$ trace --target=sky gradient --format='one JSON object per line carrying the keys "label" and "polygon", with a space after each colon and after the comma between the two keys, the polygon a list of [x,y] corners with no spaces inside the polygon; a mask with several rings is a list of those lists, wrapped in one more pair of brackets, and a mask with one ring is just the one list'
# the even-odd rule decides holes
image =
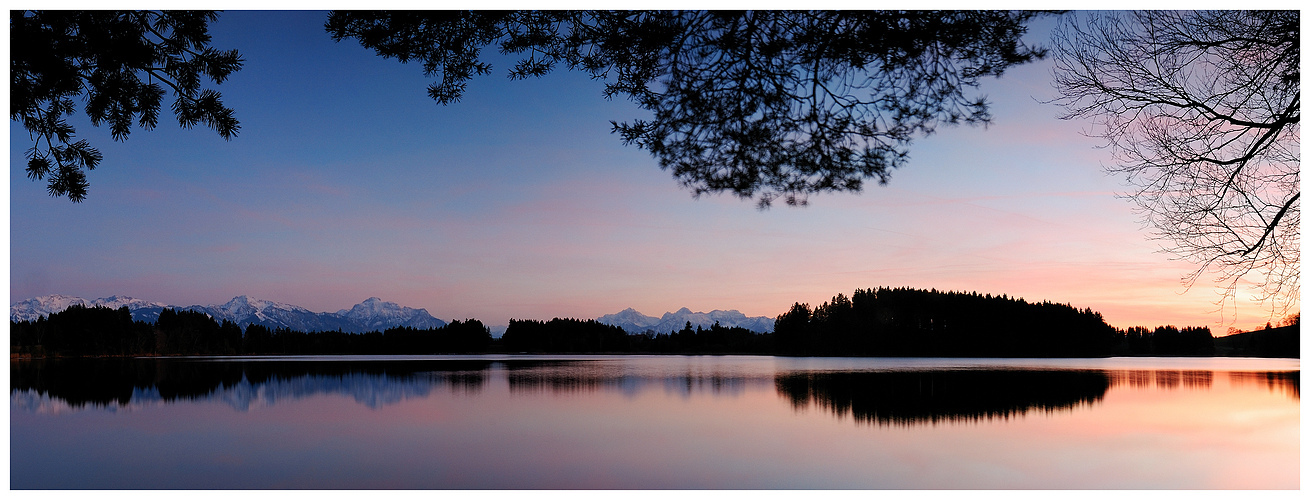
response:
{"label": "sky gradient", "polygon": [[[777,316],[795,302],[818,304],[859,287],[902,286],[999,294],[1091,307],[1117,327],[1166,324],[1250,328],[1269,320],[1269,307],[1244,299],[1218,312],[1218,290],[1204,279],[1188,291],[1179,280],[1192,265],[1172,260],[1139,224],[1128,201],[1115,197],[1125,186],[1100,168],[1110,156],[1079,131],[1087,124],[1056,119],[1049,61],[1021,66],[983,84],[995,117],[990,127],[946,127],[911,146],[909,166],[894,172],[888,187],[870,183],[863,193],[811,196],[810,207],[757,210],[753,202],[726,195],[693,198],[643,150],[622,145],[609,124],[648,116],[631,102],[602,99],[603,83],[561,69],[543,78],[512,82],[504,76],[512,59],[489,54],[494,74],[472,79],[461,102],[443,107],[428,97],[421,66],[382,59],[352,40],[334,43],[322,28],[325,12],[225,12],[211,28],[214,48],[240,50],[246,66],[216,88],[241,122],[240,135],[226,142],[210,129],[181,130],[166,109],[158,127],[117,143],[79,114],[70,121],[104,156],[82,204],[47,196],[44,183],[25,178],[23,153],[32,143],[23,127],[10,123],[10,302],[55,293],[91,298],[122,295],[179,305],[222,303],[239,294],[333,312],[375,295],[449,320],[475,318],[499,326],[511,319],[594,318],[630,307],[653,316],[685,307],[698,311],[734,308],[750,316]],[[1051,22],[1034,27],[1029,40],[1044,44]]]}

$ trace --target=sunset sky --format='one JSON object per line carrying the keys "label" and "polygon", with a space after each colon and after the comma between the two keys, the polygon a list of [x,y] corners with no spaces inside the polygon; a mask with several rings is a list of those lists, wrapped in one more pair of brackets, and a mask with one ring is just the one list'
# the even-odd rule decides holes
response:
{"label": "sunset sky", "polygon": [[[79,113],[72,124],[105,155],[83,204],[47,196],[44,182],[28,181],[22,167],[31,140],[23,128],[10,121],[10,302],[55,293],[91,298],[122,295],[179,305],[223,303],[239,294],[298,305],[314,311],[337,311],[372,296],[426,310],[442,320],[473,318],[503,326],[510,318],[596,317],[630,307],[654,316],[686,306],[695,311],[734,308],[750,316],[777,316],[795,302],[818,304],[859,287],[902,286],[999,294],[1091,307],[1117,327],[1167,324],[1251,328],[1269,321],[1269,306],[1242,300],[1220,313],[1218,289],[1207,279],[1187,291],[1180,280],[1193,266],[1172,260],[1139,224],[1128,201],[1115,197],[1125,186],[1100,168],[1110,155],[1080,133],[1087,123],[1061,121],[1053,104],[1049,61],[1022,66],[983,84],[995,118],[990,127],[946,127],[911,146],[911,160],[885,187],[870,183],[863,193],[812,196],[807,207],[757,210],[754,203],[727,195],[693,198],[646,151],[622,145],[609,124],[648,116],[629,101],[602,99],[603,83],[562,68],[543,78],[512,82],[504,76],[512,59],[490,54],[494,74],[472,79],[461,102],[443,107],[428,97],[421,66],[382,59],[352,40],[333,42],[323,29],[326,12],[225,12],[211,28],[214,48],[240,50],[246,66],[216,88],[241,122],[240,136],[226,142],[209,128],[180,129],[164,109],[158,128],[117,143]],[[1051,21],[1033,28],[1029,41],[1045,44]]]}

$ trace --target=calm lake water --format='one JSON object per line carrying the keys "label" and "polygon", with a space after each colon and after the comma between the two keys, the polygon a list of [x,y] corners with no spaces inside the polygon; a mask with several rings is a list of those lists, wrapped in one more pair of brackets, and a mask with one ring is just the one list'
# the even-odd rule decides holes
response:
{"label": "calm lake water", "polygon": [[1299,360],[1227,358],[991,359],[802,358],[735,356],[371,356],[137,360],[11,361],[11,487],[17,489],[243,489],[247,488],[664,489],[958,489],[1299,489]]}

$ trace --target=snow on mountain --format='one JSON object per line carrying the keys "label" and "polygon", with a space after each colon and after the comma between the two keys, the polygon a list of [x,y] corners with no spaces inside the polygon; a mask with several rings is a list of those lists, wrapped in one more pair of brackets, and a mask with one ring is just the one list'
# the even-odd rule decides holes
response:
{"label": "snow on mountain", "polygon": [[253,317],[263,320],[269,319],[270,315],[276,315],[285,313],[306,314],[315,314],[299,306],[258,299],[252,299],[244,295],[235,297],[228,302],[217,307],[224,315],[232,317]]}
{"label": "snow on mountain", "polygon": [[117,309],[123,307],[128,307],[134,321],[156,322],[161,311],[169,306],[163,303],[147,301],[130,297],[119,296],[115,295],[110,297],[94,299],[90,303],[88,307],[104,307],[112,309]]}
{"label": "snow on mountain", "polygon": [[609,325],[622,327],[629,334],[643,333],[654,327],[660,322],[660,318],[645,315],[632,308],[628,308],[618,313],[604,315],[597,319],[597,322]]}
{"label": "snow on mountain", "polygon": [[614,314],[605,315],[597,319],[597,322],[621,327],[630,334],[649,332],[666,333],[683,329],[689,321],[693,327],[707,328],[717,322],[724,327],[740,327],[757,332],[764,333],[772,332],[775,319],[767,317],[748,317],[736,310],[715,310],[708,312],[694,312],[684,307],[675,312],[668,312],[658,318],[645,315],[631,308]]}
{"label": "snow on mountain", "polygon": [[38,318],[47,316],[55,312],[60,312],[74,305],[86,305],[87,301],[79,297],[72,297],[56,294],[24,300],[11,305],[11,321],[34,321]]}
{"label": "snow on mountain", "polygon": [[199,305],[180,307],[126,297],[114,296],[88,301],[82,298],[59,295],[31,298],[11,305],[11,320],[16,321],[32,321],[80,304],[89,307],[101,306],[113,308],[128,307],[134,320],[152,322],[157,321],[160,312],[165,308],[202,312],[218,321],[229,320],[244,329],[254,323],[271,329],[284,328],[300,331],[340,331],[358,333],[396,327],[409,327],[423,329],[445,326],[446,322],[433,317],[424,309],[413,309],[373,297],[351,308],[332,313],[316,313],[299,306],[252,298],[244,295],[236,297],[224,304],[203,306]]}
{"label": "snow on mountain", "polygon": [[393,327],[408,327],[422,329],[443,327],[447,323],[433,317],[424,309],[413,309],[373,297],[349,309],[343,309],[335,313],[316,313],[298,306],[252,298],[245,296],[237,296],[227,303],[217,306],[192,306],[187,309],[206,313],[218,320],[229,320],[244,328],[253,324],[261,325],[271,329],[284,328],[300,331],[330,331],[339,330],[350,333],[384,330]]}
{"label": "snow on mountain", "polygon": [[197,305],[181,308],[204,313],[219,321],[228,320],[244,328],[253,325],[260,325],[271,329],[284,328],[300,331],[330,331],[339,329],[349,332],[357,331],[353,324],[342,320],[335,315],[327,313],[316,313],[298,306],[265,300],[255,299],[243,295],[235,297],[226,303],[219,305],[203,306]]}
{"label": "snow on mountain", "polygon": [[377,297],[371,297],[347,310],[343,309],[337,312],[337,316],[365,325],[367,331],[382,330],[391,326],[400,325],[421,329],[442,327],[447,323],[433,317],[424,309],[417,309],[401,306],[393,302],[386,302]]}
{"label": "snow on mountain", "polygon": [[95,299],[90,302],[92,307],[98,306],[116,309],[126,306],[132,309],[155,307],[163,308],[168,307],[165,303],[151,302],[131,297],[121,296],[116,295],[108,297]]}
{"label": "snow on mountain", "polygon": [[41,317],[46,317],[54,313],[60,312],[75,305],[80,305],[86,307],[106,307],[112,309],[116,309],[126,306],[132,313],[134,320],[154,322],[163,308],[168,306],[162,303],[150,302],[130,297],[114,296],[89,300],[79,297],[74,297],[55,294],[25,300],[11,305],[11,321],[34,321]]}

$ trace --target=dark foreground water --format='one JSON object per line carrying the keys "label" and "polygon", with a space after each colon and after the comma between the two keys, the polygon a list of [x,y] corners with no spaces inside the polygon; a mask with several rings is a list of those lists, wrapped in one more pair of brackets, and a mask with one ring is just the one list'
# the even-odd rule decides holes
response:
{"label": "dark foreground water", "polygon": [[1299,489],[1299,360],[1206,358],[1120,358],[1085,360],[818,358],[706,356],[545,356],[384,357],[11,361],[11,487],[16,489],[363,488],[700,489],[704,488],[983,489],[1205,488]]}

